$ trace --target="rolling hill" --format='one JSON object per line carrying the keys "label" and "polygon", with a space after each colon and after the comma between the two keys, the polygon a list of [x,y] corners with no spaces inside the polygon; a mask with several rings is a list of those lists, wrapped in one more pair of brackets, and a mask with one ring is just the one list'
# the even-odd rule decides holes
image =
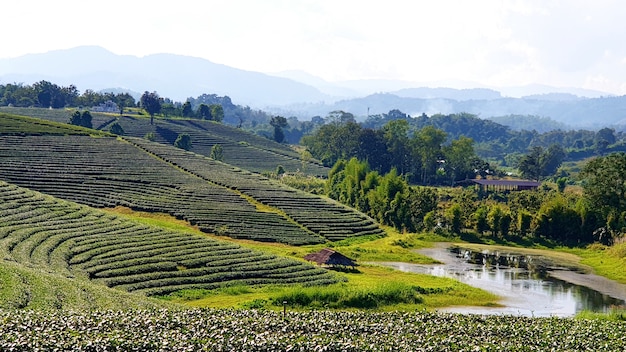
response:
{"label": "rolling hill", "polygon": [[[269,172],[274,172],[279,165],[283,166],[286,172],[302,172],[312,176],[323,177],[327,176],[329,168],[323,166],[320,162],[313,160],[303,161],[298,153],[288,146],[242,130],[210,121],[191,119],[155,119],[154,125],[149,124],[149,119],[137,116],[122,116],[100,113],[93,113],[92,125],[96,130],[108,131],[110,125],[116,122],[120,124],[127,136],[143,137],[152,132],[157,142],[173,145],[178,135],[184,133],[190,135],[193,147],[190,151],[210,157],[212,146],[219,144],[224,150],[224,157],[223,161],[237,167],[258,173]],[[24,115],[36,118],[66,124],[72,112],[64,109],[19,108],[0,107],[0,111],[16,115]]]}
{"label": "rolling hill", "polygon": [[[145,295],[166,294],[183,289],[208,289],[237,284],[259,285],[264,284],[289,284],[298,283],[311,285],[335,283],[336,279],[329,272],[306,263],[249,250],[232,243],[210,239],[208,237],[147,226],[85,206],[61,200],[0,181],[0,250],[5,260],[23,267],[42,271],[56,277],[64,277],[86,286],[87,279],[104,286]],[[33,296],[26,290],[25,297],[14,299],[18,308],[27,307],[43,297]],[[58,304],[63,304],[63,297],[52,298]],[[2,287],[5,292],[16,288]]]}
{"label": "rolling hill", "polygon": [[[292,189],[254,173],[167,145],[132,137],[118,138],[111,136],[24,134],[0,134],[0,180],[98,208],[122,206],[145,211],[166,213],[188,221],[204,231],[239,238],[295,244],[311,244],[383,232],[375,222],[363,214],[330,200]],[[17,116],[0,114],[0,120],[19,121]]]}

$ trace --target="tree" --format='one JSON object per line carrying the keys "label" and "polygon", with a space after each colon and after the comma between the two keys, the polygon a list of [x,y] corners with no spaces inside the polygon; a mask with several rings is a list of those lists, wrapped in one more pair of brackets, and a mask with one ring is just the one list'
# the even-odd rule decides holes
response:
{"label": "tree", "polygon": [[213,104],[211,105],[210,106],[211,114],[213,121],[220,122],[222,122],[224,117],[224,110],[221,104]]}
{"label": "tree", "polygon": [[151,117],[150,123],[153,124],[154,115],[159,113],[161,109],[161,99],[156,92],[151,92],[145,91],[140,100],[142,106]]}
{"label": "tree", "polygon": [[287,127],[288,123],[286,118],[281,116],[273,116],[270,121],[270,125],[274,127],[274,132],[273,136],[275,141],[281,144],[284,140],[284,135],[283,128]]}
{"label": "tree", "polygon": [[344,124],[351,122],[356,122],[356,120],[353,114],[351,113],[340,110],[334,110],[336,111],[331,111],[326,118],[327,123],[331,124],[335,124],[339,125]]}
{"label": "tree", "polygon": [[81,115],[81,111],[76,111],[71,115],[69,123],[73,125],[80,126],[88,128],[92,128],[92,117],[89,111],[84,111]]}
{"label": "tree", "polygon": [[112,124],[109,129],[110,132],[116,135],[124,135],[124,131],[120,124],[117,122],[116,122]]}
{"label": "tree", "polygon": [[182,109],[182,113],[183,117],[192,117],[193,115],[193,110],[190,102],[188,101],[187,101],[183,104]]}
{"label": "tree", "polygon": [[556,144],[552,144],[547,148],[541,156],[541,176],[547,176],[554,175],[559,167],[560,167],[566,155],[565,151],[560,145]]}
{"label": "tree", "polygon": [[583,168],[580,174],[583,180],[584,193],[586,198],[590,201],[592,207],[602,212],[605,218],[612,211],[619,213],[626,211],[626,153],[621,152],[599,157],[588,162]]}
{"label": "tree", "polygon": [[113,100],[114,100],[118,106],[120,110],[120,115],[122,115],[124,111],[124,108],[128,107],[132,107],[135,106],[135,99],[128,93],[121,93],[116,95],[115,96]]}
{"label": "tree", "polygon": [[447,136],[445,132],[432,126],[426,126],[414,134],[412,142],[414,154],[418,157],[422,167],[420,180],[425,184],[430,183],[436,173],[438,166],[438,162],[442,155],[441,147]]}
{"label": "tree", "polygon": [[405,120],[399,119],[397,120],[392,120],[383,126],[383,134],[388,150],[388,152],[392,160],[392,167],[395,167],[399,170],[400,174],[405,174],[409,169],[410,159],[408,137],[409,123]]}
{"label": "tree", "polygon": [[216,144],[212,146],[210,154],[210,158],[219,161],[223,161],[224,156],[223,153],[223,148],[220,144]]}
{"label": "tree", "polygon": [[209,106],[205,104],[200,104],[198,110],[198,117],[202,119],[209,120],[211,120],[212,119],[211,110]]}
{"label": "tree", "polygon": [[538,146],[533,147],[529,153],[521,157],[518,166],[518,168],[522,175],[522,177],[533,180],[539,180],[542,173],[541,159],[543,152],[543,148]]}
{"label": "tree", "polygon": [[473,145],[473,139],[462,136],[458,139],[453,141],[447,146],[443,148],[443,152],[445,159],[445,169],[447,173],[449,173],[452,185],[460,178],[464,179],[470,176],[473,172],[473,163],[476,158]]}
{"label": "tree", "polygon": [[178,135],[174,143],[175,147],[189,151],[192,147],[192,143],[191,138],[188,134],[184,133]]}

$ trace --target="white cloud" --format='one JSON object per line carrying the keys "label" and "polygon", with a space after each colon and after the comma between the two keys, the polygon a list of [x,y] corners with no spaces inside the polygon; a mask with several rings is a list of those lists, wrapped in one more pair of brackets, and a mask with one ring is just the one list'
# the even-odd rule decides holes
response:
{"label": "white cloud", "polygon": [[[613,93],[623,94],[626,75],[624,68],[626,27],[621,24],[626,16],[626,5],[617,0],[557,0],[548,2],[536,0],[471,1],[459,0],[429,1],[282,0],[138,1],[111,0],[106,2],[23,0],[3,4],[3,28],[15,29],[20,35],[4,35],[0,58],[83,45],[100,45],[118,54],[144,55],[165,52],[196,56],[243,69],[270,72],[285,70],[303,70],[330,80],[366,78],[388,78],[418,81],[453,80],[473,81],[484,84],[509,85],[536,83],[560,85],[611,87]],[[599,81],[588,77],[606,77]]]}

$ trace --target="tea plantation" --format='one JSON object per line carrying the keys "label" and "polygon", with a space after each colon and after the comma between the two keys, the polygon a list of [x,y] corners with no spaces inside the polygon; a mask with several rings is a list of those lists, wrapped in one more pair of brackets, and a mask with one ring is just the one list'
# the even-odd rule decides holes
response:
{"label": "tea plantation", "polygon": [[[205,231],[237,238],[288,243],[296,245],[322,243],[328,240],[340,240],[348,237],[383,233],[374,221],[361,213],[332,201],[292,189],[253,173],[166,145],[129,137],[124,140],[113,137],[80,135],[69,137],[65,135],[12,135],[0,135],[0,180],[98,208],[122,206],[144,211],[167,213],[190,222]],[[261,204],[265,207],[264,212],[257,209]]]}
{"label": "tea plantation", "polygon": [[37,268],[70,277],[84,277],[106,286],[147,295],[161,295],[184,289],[209,289],[236,284],[256,285],[269,284],[327,285],[338,280],[329,272],[306,263],[253,251],[228,242],[216,241],[203,236],[171,231],[143,225],[88,207],[50,197],[0,181],[0,251],[4,259],[32,268]]}

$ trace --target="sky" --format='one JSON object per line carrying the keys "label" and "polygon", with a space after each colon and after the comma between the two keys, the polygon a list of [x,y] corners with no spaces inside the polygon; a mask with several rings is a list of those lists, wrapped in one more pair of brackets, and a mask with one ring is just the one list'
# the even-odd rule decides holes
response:
{"label": "sky", "polygon": [[85,45],[98,45],[117,54],[141,56],[157,53],[170,53],[199,57],[218,63],[246,70],[269,73],[294,70],[303,71],[329,81],[365,79],[389,79],[419,82],[430,85],[506,87],[533,84],[592,89],[620,95],[626,95],[626,2],[619,0],[516,1],[458,0],[378,0],[197,0],[129,0],[87,1],[57,0],[22,0],[5,2],[1,5],[3,30],[0,59]]}

